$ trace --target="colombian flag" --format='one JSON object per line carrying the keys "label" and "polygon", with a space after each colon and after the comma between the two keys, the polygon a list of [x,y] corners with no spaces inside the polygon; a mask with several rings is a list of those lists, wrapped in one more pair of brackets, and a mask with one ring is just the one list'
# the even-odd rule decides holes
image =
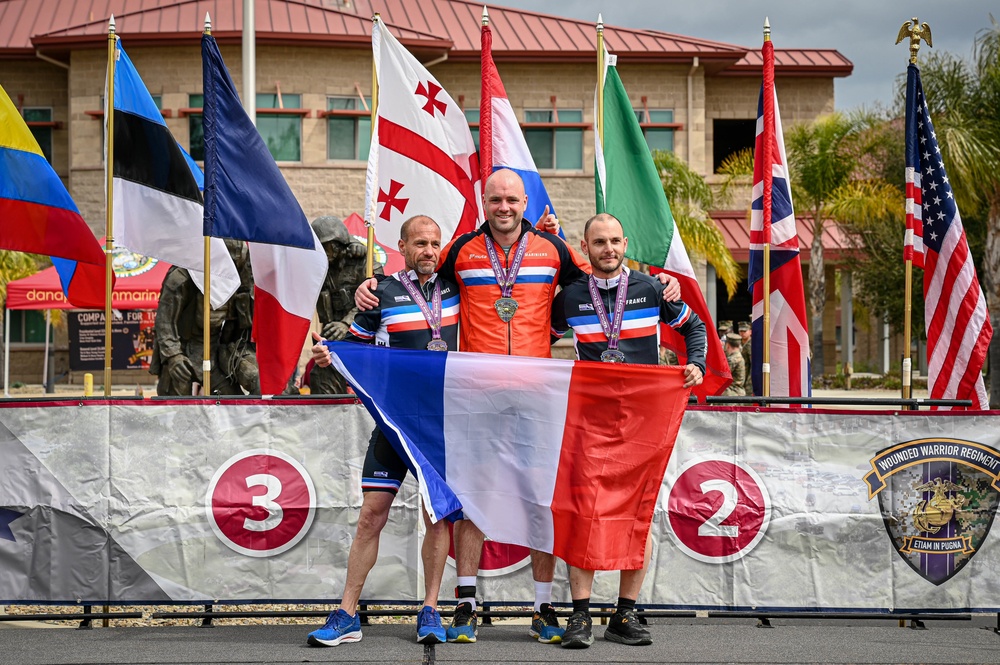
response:
{"label": "colombian flag", "polygon": [[87,225],[62,182],[44,157],[40,148],[6,92],[0,86],[0,249],[5,249],[51,256],[59,274],[66,297],[73,305],[83,308],[103,308],[105,303],[105,253]]}

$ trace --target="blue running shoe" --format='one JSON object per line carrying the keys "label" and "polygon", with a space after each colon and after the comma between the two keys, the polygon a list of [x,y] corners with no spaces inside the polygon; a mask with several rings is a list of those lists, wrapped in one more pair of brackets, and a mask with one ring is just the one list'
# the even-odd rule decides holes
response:
{"label": "blue running shoe", "polygon": [[543,603],[541,607],[540,611],[536,611],[533,615],[529,634],[540,642],[550,644],[561,643],[564,631],[559,625],[557,616],[554,607],[548,603]]}
{"label": "blue running shoe", "polygon": [[476,614],[472,607],[471,603],[465,602],[457,605],[453,616],[452,625],[446,630],[447,642],[474,643],[477,637],[477,629],[478,619]]}
{"label": "blue running shoe", "polygon": [[417,642],[424,644],[433,644],[444,643],[446,640],[446,631],[443,626],[441,618],[438,612],[434,609],[428,606],[424,606],[417,615]]}
{"label": "blue running shoe", "polygon": [[332,647],[347,642],[359,642],[362,638],[359,615],[351,616],[341,608],[335,612],[330,614],[324,626],[310,633],[307,640],[309,645],[314,646]]}

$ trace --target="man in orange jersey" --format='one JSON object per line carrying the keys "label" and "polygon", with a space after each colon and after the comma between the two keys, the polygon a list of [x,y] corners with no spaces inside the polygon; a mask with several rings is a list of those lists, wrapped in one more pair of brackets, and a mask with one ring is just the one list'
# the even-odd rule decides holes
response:
{"label": "man in orange jersey", "polygon": [[[523,219],[527,198],[521,178],[512,170],[502,169],[492,174],[485,183],[483,201],[487,222],[474,231],[458,236],[442,250],[438,274],[458,284],[460,295],[460,351],[539,357],[551,357],[550,325],[552,302],[558,286],[566,286],[590,272],[589,263],[571,251],[563,240],[549,231],[558,229],[554,216],[548,215],[540,222],[547,230],[536,228]],[[470,520],[457,520],[454,527],[459,603],[446,639],[452,642],[475,642],[477,633],[476,582],[484,538],[482,533]],[[531,556],[535,593],[534,613],[529,633],[542,643],[561,642],[562,632],[551,602],[556,557],[548,553],[532,550]],[[374,278],[358,288],[355,299],[360,310],[369,309],[377,304],[370,291],[375,285]],[[679,282],[665,275],[665,300],[676,300],[680,295]]]}

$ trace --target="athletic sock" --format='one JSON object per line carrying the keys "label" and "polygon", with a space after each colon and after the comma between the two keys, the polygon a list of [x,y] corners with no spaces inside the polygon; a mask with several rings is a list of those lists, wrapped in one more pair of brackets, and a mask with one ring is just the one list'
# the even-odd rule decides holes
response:
{"label": "athletic sock", "polygon": [[589,609],[590,597],[580,599],[575,599],[572,601],[573,607],[573,612],[584,612],[589,614]]}
{"label": "athletic sock", "polygon": [[534,610],[539,613],[543,604],[551,604],[553,582],[544,582],[534,581],[535,595]]}
{"label": "athletic sock", "polygon": [[473,611],[477,610],[476,591],[476,576],[459,576],[456,592],[458,603],[470,603]]}
{"label": "athletic sock", "polygon": [[621,613],[630,610],[635,610],[636,600],[623,597],[619,597],[617,603],[617,611]]}

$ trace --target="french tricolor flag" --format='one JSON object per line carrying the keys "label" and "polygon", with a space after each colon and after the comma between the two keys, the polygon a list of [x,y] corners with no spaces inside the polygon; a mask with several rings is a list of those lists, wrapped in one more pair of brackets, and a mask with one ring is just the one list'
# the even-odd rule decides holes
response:
{"label": "french tricolor flag", "polygon": [[[481,58],[480,149],[481,180],[485,184],[487,178],[495,171],[504,168],[515,171],[522,178],[528,199],[524,218],[534,223],[540,219],[546,207],[555,215],[555,210],[538,172],[492,57],[492,33],[489,25],[483,25],[481,35]],[[565,237],[560,226],[559,235]],[[484,23],[487,16],[484,7]]]}
{"label": "french tricolor flag", "polygon": [[253,327],[262,395],[282,394],[294,370],[305,341],[315,307],[328,267],[325,252],[257,130],[242,108],[238,94],[213,37],[205,34],[203,42],[205,177],[204,235],[248,241],[255,286]]}
{"label": "french tricolor flag", "polygon": [[680,368],[627,364],[610,367],[602,363],[454,352],[438,353],[339,342],[330,344],[335,367],[346,377],[369,412],[415,471],[425,507],[434,521],[461,510],[492,540],[550,552],[577,567],[596,570],[638,569],[642,567],[645,544],[662,480],[689,397]]}

